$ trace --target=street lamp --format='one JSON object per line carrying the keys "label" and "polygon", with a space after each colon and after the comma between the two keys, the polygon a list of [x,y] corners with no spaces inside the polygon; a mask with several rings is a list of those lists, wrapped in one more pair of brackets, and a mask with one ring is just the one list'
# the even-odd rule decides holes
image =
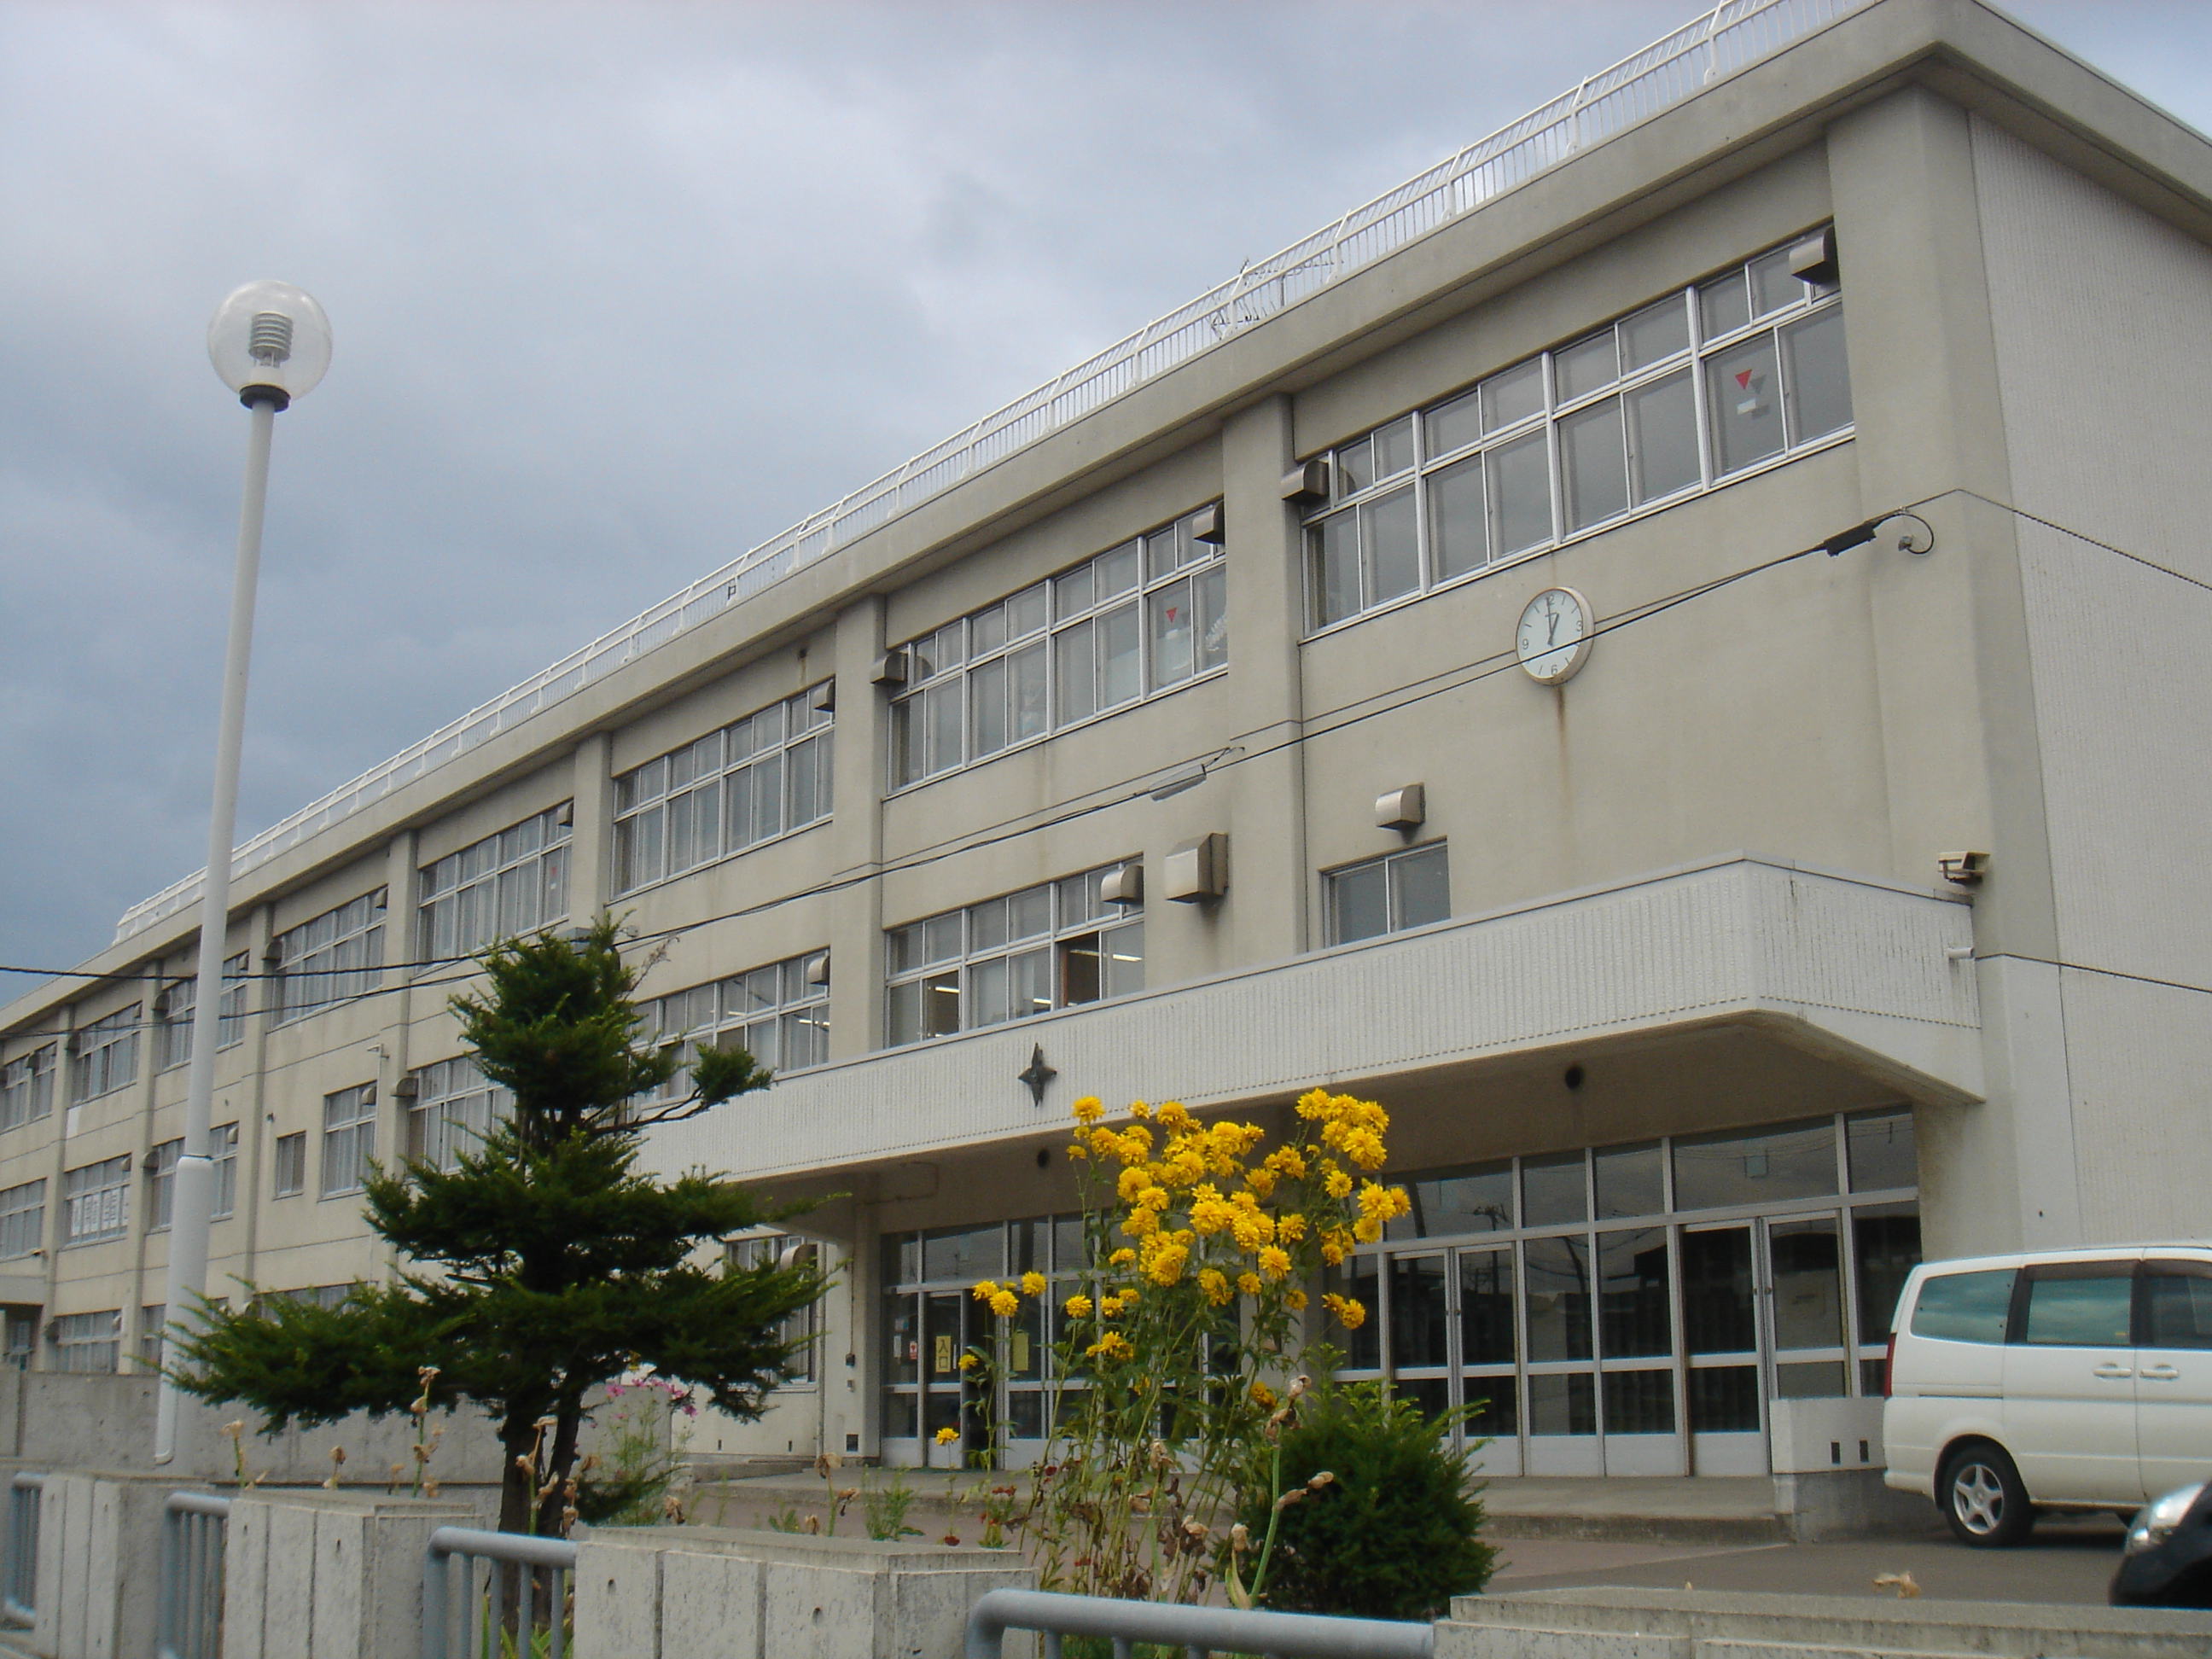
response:
{"label": "street lamp", "polygon": [[[207,861],[203,881],[196,990],[183,1141],[173,1177],[172,1224],[164,1316],[167,1326],[178,1326],[204,1290],[215,1186],[210,1139],[215,1065],[218,1043],[242,727],[274,416],[318,385],[328,366],[331,343],[328,320],[314,298],[288,283],[266,280],[241,286],[222,302],[210,325],[207,347],[217,374],[239,395],[251,418],[219,719]],[[157,1411],[155,1462],[174,1458],[180,1390],[164,1375]]]}

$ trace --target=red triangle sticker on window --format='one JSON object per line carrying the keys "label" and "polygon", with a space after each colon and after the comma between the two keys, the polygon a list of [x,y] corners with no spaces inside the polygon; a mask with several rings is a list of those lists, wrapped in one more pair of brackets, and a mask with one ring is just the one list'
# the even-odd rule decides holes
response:
{"label": "red triangle sticker on window", "polygon": [[1748,390],[1751,382],[1754,377],[1755,370],[1747,369],[1735,374],[1735,378],[1741,390]]}

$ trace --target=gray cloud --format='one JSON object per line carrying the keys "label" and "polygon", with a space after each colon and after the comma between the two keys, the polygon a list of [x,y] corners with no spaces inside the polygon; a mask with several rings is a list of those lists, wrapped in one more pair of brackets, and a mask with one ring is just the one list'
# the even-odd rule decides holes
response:
{"label": "gray cloud", "polygon": [[[977,416],[1686,19],[1673,5],[1207,4],[351,4],[182,6],[0,3],[0,961],[68,964],[104,945],[118,912],[198,864],[244,418],[208,372],[200,343],[213,304],[240,280],[282,276],[323,299],[339,342],[329,380],[279,424],[240,832],[267,823]],[[2027,18],[2202,125],[2207,21],[2195,8],[2049,3]]]}

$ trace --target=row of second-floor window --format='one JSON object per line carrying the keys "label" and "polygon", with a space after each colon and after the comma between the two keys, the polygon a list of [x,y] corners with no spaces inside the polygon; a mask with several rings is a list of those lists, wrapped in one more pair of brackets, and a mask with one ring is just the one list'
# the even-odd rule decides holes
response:
{"label": "row of second-floor window", "polygon": [[0,1065],[0,1131],[47,1117],[53,1107],[58,1045],[50,1042]]}
{"label": "row of second-floor window", "polygon": [[537,814],[428,864],[421,870],[416,951],[426,959],[452,959],[468,955],[501,939],[526,935],[563,918],[567,910],[567,877],[573,812],[567,803]]}
{"label": "row of second-floor window", "polygon": [[1091,558],[1079,566],[936,629],[901,647],[905,687],[891,705],[891,787],[902,787],[1182,684],[1227,663],[1226,573],[1218,507],[1206,507]]}
{"label": "row of second-floor window", "polygon": [[137,1079],[142,1006],[134,1002],[79,1029],[70,1040],[74,1054],[71,1068],[70,1097],[73,1104],[88,1101],[130,1085]]}
{"label": "row of second-floor window", "polygon": [[276,973],[275,1012],[279,1023],[303,1018],[333,1004],[372,992],[381,984],[385,954],[384,929],[387,895],[380,887],[274,937],[270,955]]}
{"label": "row of second-floor window", "polygon": [[1682,495],[1848,430],[1852,422],[1841,298],[1833,284],[1791,274],[1792,250],[1785,246],[1674,294],[1591,334],[1511,367],[1445,401],[1390,422],[1328,453],[1327,489],[1308,516],[1307,567],[1310,624],[1318,629],[1486,569]]}
{"label": "row of second-floor window", "polygon": [[[156,1071],[165,1071],[190,1062],[198,990],[196,974],[166,984],[155,999],[155,1043]],[[239,952],[224,960],[218,1028],[218,1049],[228,1049],[242,1042],[248,1008],[248,952]]]}
{"label": "row of second-floor window", "polygon": [[780,1073],[822,1064],[828,1059],[829,1004],[829,953],[818,951],[655,999],[641,1009],[650,1039],[662,1046],[680,1047],[678,1072],[661,1088],[661,1098],[678,1098],[688,1090],[687,1068],[702,1047],[742,1048],[764,1067]]}
{"label": "row of second-floor window", "polygon": [[781,701],[618,776],[615,781],[614,888],[621,895],[712,862],[829,817],[832,803],[833,701],[827,684]]}
{"label": "row of second-floor window", "polygon": [[[63,1176],[62,1244],[93,1243],[125,1237],[129,1228],[132,1160],[126,1153],[68,1170]],[[46,1181],[42,1178],[0,1191],[0,1260],[27,1256],[44,1247]],[[153,1231],[168,1227],[173,1220],[176,1171],[183,1142],[179,1138],[151,1147],[143,1166],[147,1188],[148,1225]],[[212,1173],[211,1216],[218,1220],[234,1215],[236,1205],[239,1126],[234,1122],[214,1126],[210,1133]]]}
{"label": "row of second-floor window", "polygon": [[408,1104],[404,1143],[407,1158],[445,1171],[455,1170],[461,1153],[476,1152],[497,1123],[507,1121],[514,1113],[511,1091],[486,1079],[469,1056],[459,1056],[420,1067],[410,1075],[415,1094]]}
{"label": "row of second-floor window", "polygon": [[1142,989],[1145,967],[1142,903],[1103,899],[1101,883],[1124,867],[1118,863],[940,914],[890,931],[888,940],[887,1037],[892,1046],[995,1024]]}

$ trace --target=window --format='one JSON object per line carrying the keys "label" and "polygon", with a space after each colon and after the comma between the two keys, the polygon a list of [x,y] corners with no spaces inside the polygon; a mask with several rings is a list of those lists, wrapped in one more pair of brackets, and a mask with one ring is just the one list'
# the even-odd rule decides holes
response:
{"label": "window", "polygon": [[117,1310],[59,1316],[51,1327],[56,1370],[65,1372],[112,1374],[119,1370],[121,1346],[121,1311]]}
{"label": "window", "polygon": [[1204,508],[906,644],[909,672],[906,690],[891,705],[892,787],[903,787],[1175,687],[1227,664],[1226,564],[1219,542],[1198,539]]}
{"label": "window", "polygon": [[139,1369],[149,1372],[158,1372],[162,1363],[167,1323],[166,1304],[147,1304],[141,1307],[137,1358]]}
{"label": "window", "polygon": [[[775,1264],[788,1252],[795,1267],[813,1267],[818,1246],[778,1234],[750,1236],[728,1241],[725,1248],[730,1269],[739,1272]],[[787,1383],[812,1384],[817,1380],[816,1353],[818,1334],[818,1301],[791,1312],[780,1322],[777,1334],[781,1340],[798,1345],[790,1358],[792,1374]]]}
{"label": "window", "polygon": [[[822,977],[827,957],[816,953],[760,968],[653,1001],[644,1011],[647,1030],[665,1045],[681,1043],[686,1065],[702,1047],[743,1048],[761,1065],[780,1073],[823,1064],[828,1060],[829,985],[810,982],[810,972]],[[674,1098],[686,1088],[681,1072],[664,1087],[664,1096]]]}
{"label": "window", "polygon": [[831,811],[833,713],[815,706],[814,690],[784,700],[616,778],[615,889],[623,894],[708,864],[827,817]]}
{"label": "window", "polygon": [[238,1125],[234,1122],[211,1127],[210,1137],[210,1154],[214,1179],[211,1218],[223,1218],[235,1214],[238,1169]]}
{"label": "window", "polygon": [[371,1171],[375,1140],[376,1093],[374,1084],[366,1084],[327,1095],[324,1100],[320,1195],[326,1197],[359,1191]]}
{"label": "window", "polygon": [[[171,982],[157,995],[155,1004],[156,1071],[165,1071],[189,1062],[197,1000],[197,977],[190,976]],[[240,951],[225,960],[222,969],[224,984],[221,999],[218,1049],[228,1049],[243,1040],[249,983],[246,978],[249,954]]]}
{"label": "window", "polygon": [[1446,853],[1443,843],[1433,843],[1330,872],[1326,877],[1329,944],[1343,944],[1419,927],[1449,918],[1450,911]]}
{"label": "window", "polygon": [[1852,422],[1841,301],[1835,289],[1790,276],[1784,248],[1653,303],[1591,334],[1508,368],[1446,401],[1389,422],[1330,451],[1332,493],[1309,514],[1306,535],[1310,624],[1318,629],[1457,580],[1724,479],[1733,474],[1847,430]]}
{"label": "window", "polygon": [[298,1194],[304,1190],[306,1176],[306,1133],[300,1132],[278,1137],[274,1143],[272,1164],[272,1196],[278,1198]]}
{"label": "window", "polygon": [[0,1131],[45,1118],[52,1109],[57,1047],[50,1043],[0,1066]]}
{"label": "window", "polygon": [[142,1005],[131,1004],[82,1028],[73,1037],[76,1056],[71,1097],[73,1103],[83,1102],[130,1085],[137,1077],[137,1038]]}
{"label": "window", "polygon": [[271,948],[276,968],[276,1014],[279,1023],[301,1018],[338,1001],[362,994],[381,984],[386,893],[380,888],[276,937]]}
{"label": "window", "polygon": [[2032,1272],[2020,1340],[2028,1345],[2130,1347],[2133,1263],[2118,1262]]}
{"label": "window", "polygon": [[[2200,1262],[2153,1261],[2146,1263],[2142,1282],[2144,1325],[2142,1347],[2155,1349],[2212,1349],[2212,1267]],[[5,1194],[0,1194],[0,1238],[4,1238]]]}
{"label": "window", "polygon": [[64,1243],[76,1244],[122,1237],[127,1230],[131,1159],[125,1154],[64,1172]]}
{"label": "window", "polygon": [[422,869],[417,952],[426,958],[452,958],[465,956],[499,939],[528,934],[564,917],[567,908],[565,883],[570,833],[568,805],[540,813],[433,862]]}
{"label": "window", "polygon": [[1911,1319],[1911,1331],[1914,1336],[1981,1343],[2004,1342],[2015,1275],[2014,1269],[1935,1275],[1923,1280]]}
{"label": "window", "polygon": [[1121,866],[1116,863],[892,929],[889,937],[889,1042],[894,1045],[992,1024],[1142,989],[1144,965],[1142,908],[1102,902],[1098,896],[1102,878]]}
{"label": "window", "polygon": [[486,1081],[470,1058],[462,1056],[422,1066],[413,1074],[417,1092],[408,1108],[404,1141],[407,1158],[444,1170],[456,1170],[459,1153],[475,1152],[496,1122],[503,1121],[513,1114],[512,1095],[506,1088]]}
{"label": "window", "polygon": [[41,1178],[0,1191],[0,1259],[12,1259],[31,1255],[43,1248],[45,1180]]}
{"label": "window", "polygon": [[177,1167],[183,1143],[180,1138],[155,1145],[149,1154],[147,1164],[149,1198],[149,1231],[167,1228],[173,1224]]}

